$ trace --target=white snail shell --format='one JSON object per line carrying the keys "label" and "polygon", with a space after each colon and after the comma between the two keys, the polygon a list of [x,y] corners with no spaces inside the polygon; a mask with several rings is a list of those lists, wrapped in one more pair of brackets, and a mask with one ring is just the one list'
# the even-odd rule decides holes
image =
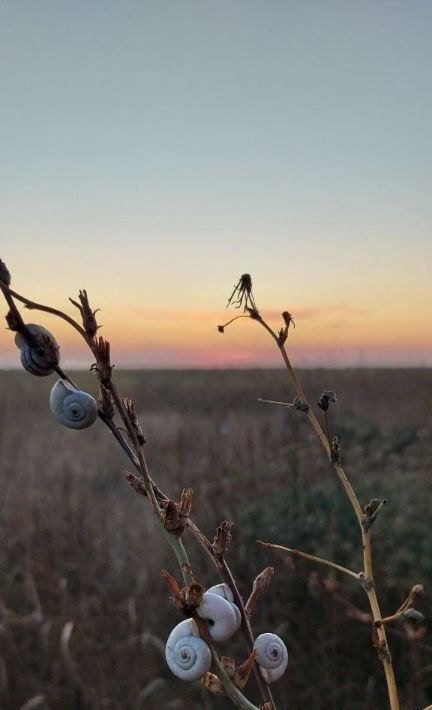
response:
{"label": "white snail shell", "polygon": [[201,602],[197,609],[198,614],[207,621],[211,638],[217,642],[224,641],[231,637],[236,630],[237,626],[237,617],[232,603],[228,601],[218,594],[207,591],[203,595]]}
{"label": "white snail shell", "polygon": [[30,345],[21,333],[17,333],[15,337],[15,343],[20,350],[21,356],[21,362],[25,370],[37,376],[45,376],[53,373],[60,360],[59,355],[59,347],[57,342],[52,334],[48,330],[41,326],[33,324],[27,324],[27,329],[40,343],[40,347],[34,344]]}
{"label": "white snail shell", "polygon": [[167,641],[165,652],[166,660],[170,669],[178,678],[191,681],[200,679],[209,671],[211,664],[211,652],[204,640],[200,638],[198,629],[193,619],[186,619],[177,625],[172,631]]}
{"label": "white snail shell", "polygon": [[264,633],[257,637],[254,644],[254,649],[256,652],[256,661],[260,668],[261,674],[267,683],[271,683],[282,677],[288,665],[288,651],[283,641],[277,635],[270,633]]}
{"label": "white snail shell", "polygon": [[236,616],[236,631],[238,630],[241,624],[241,614],[239,609],[234,602],[234,596],[229,586],[225,583],[221,583],[211,587],[207,591],[211,593],[216,594],[222,597],[232,604],[233,609]]}
{"label": "white snail shell", "polygon": [[83,429],[92,425],[98,417],[98,407],[94,398],[88,393],[76,389],[66,381],[60,380],[52,388],[50,396],[50,406],[53,413],[57,420],[65,426],[74,429]]}

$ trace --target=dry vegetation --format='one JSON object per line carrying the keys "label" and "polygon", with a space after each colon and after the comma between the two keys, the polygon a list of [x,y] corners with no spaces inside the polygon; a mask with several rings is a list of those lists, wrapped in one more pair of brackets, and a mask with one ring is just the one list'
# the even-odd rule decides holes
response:
{"label": "dry vegetation", "polygon": [[[0,708],[14,710],[36,696],[32,708],[74,708],[225,708],[229,701],[212,698],[199,685],[179,682],[168,671],[163,656],[164,641],[177,620],[160,573],[162,567],[175,570],[175,564],[144,499],[129,488],[119,472],[126,461],[101,423],[80,433],[56,425],[48,408],[48,396],[54,377],[35,379],[25,373],[0,374],[1,537],[0,560]],[[244,596],[250,592],[250,580],[268,563],[276,569],[270,593],[260,601],[253,621],[256,634],[271,628],[286,639],[291,658],[287,674],[273,688],[280,707],[292,710],[355,710],[387,707],[387,696],[380,662],[370,648],[371,628],[365,594],[354,582],[325,568],[260,548],[254,540],[264,538],[332,559],[355,570],[361,569],[354,515],[306,420],[300,413],[255,402],[259,395],[277,399],[292,397],[284,371],[260,372],[126,372],[117,374],[121,392],[133,395],[148,442],[146,449],[150,465],[162,488],[175,499],[186,484],[194,489],[194,519],[209,538],[222,518],[236,521],[230,560]],[[332,429],[342,438],[344,462],[362,503],[373,497],[389,497],[389,503],[374,525],[375,573],[384,614],[395,611],[414,583],[423,582],[427,592],[416,606],[431,618],[432,530],[431,526],[432,402],[430,373],[423,371],[363,370],[301,373],[304,387],[312,403],[326,386],[338,393],[339,403],[332,413]],[[403,710],[421,710],[432,698],[432,636],[428,622],[418,627],[398,622],[388,628]],[[197,577],[209,586],[219,581],[190,535],[186,533]],[[75,625],[66,652],[61,649],[61,631],[69,620]],[[97,392],[90,374],[75,375],[79,385]],[[241,659],[244,653],[240,639],[229,647]]]}

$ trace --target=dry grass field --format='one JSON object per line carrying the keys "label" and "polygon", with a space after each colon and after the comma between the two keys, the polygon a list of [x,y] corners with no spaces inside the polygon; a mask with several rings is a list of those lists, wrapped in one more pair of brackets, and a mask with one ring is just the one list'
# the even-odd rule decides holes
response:
{"label": "dry grass field", "polygon": [[[178,620],[161,577],[162,568],[178,576],[176,561],[153,523],[146,500],[132,491],[120,473],[126,459],[102,423],[82,432],[64,429],[51,417],[47,397],[54,378],[33,378],[25,373],[0,372],[0,709],[9,710],[20,708],[139,710],[223,709],[231,704],[211,697],[197,684],[182,683],[169,673],[163,657],[164,641]],[[295,547],[359,570],[361,561],[356,522],[350,506],[301,413],[257,403],[257,397],[293,399],[284,371],[257,371],[118,372],[117,377],[122,393],[133,397],[148,441],[146,450],[152,474],[168,494],[177,499],[183,486],[194,487],[194,518],[209,538],[223,518],[235,521],[230,560],[245,598],[256,573],[268,563],[276,568],[271,590],[260,602],[253,617],[254,632],[273,631],[285,638],[291,661],[285,677],[274,686],[278,707],[291,710],[386,710],[385,680],[372,644],[366,597],[355,581],[303,560],[295,561],[259,547],[255,541],[259,538]],[[331,428],[341,438],[344,463],[362,503],[375,496],[390,499],[374,526],[375,574],[384,615],[394,613],[414,583],[424,583],[425,593],[418,606],[427,618],[423,628],[394,623],[389,635],[404,710],[420,710],[432,702],[432,523],[432,377],[427,370],[312,371],[299,373],[312,403],[326,388],[336,391],[339,401],[332,411]],[[208,587],[219,581],[192,539],[185,537],[197,577]],[[61,637],[66,622],[74,623],[67,654],[62,652]],[[95,393],[96,382],[87,373],[77,373],[78,384]],[[244,652],[239,636],[224,651],[240,660]],[[257,698],[252,681],[249,696]]]}

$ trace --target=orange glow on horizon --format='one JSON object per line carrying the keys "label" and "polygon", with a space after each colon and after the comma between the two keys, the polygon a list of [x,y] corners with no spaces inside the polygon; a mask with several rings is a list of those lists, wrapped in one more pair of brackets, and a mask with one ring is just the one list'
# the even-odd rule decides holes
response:
{"label": "orange glow on horizon", "polygon": [[[269,337],[259,325],[246,319],[241,319],[228,326],[224,334],[217,333],[217,325],[243,313],[231,309],[218,311],[204,310],[177,311],[115,308],[111,312],[105,311],[99,319],[103,326],[99,333],[111,341],[113,361],[119,366],[142,367],[206,367],[279,366],[280,357]],[[335,305],[324,308],[292,308],[297,327],[290,329],[288,346],[294,360],[301,365],[320,365],[331,366],[379,364],[386,365],[432,365],[432,337],[425,332],[426,315],[377,312]],[[66,323],[52,316],[33,313],[29,320],[43,323],[52,331],[60,342],[64,360],[70,366],[84,367],[91,364],[91,355],[77,333]],[[0,366],[13,366],[18,362],[12,334],[5,331],[0,340]],[[262,309],[263,315],[276,331],[282,324],[278,311]]]}

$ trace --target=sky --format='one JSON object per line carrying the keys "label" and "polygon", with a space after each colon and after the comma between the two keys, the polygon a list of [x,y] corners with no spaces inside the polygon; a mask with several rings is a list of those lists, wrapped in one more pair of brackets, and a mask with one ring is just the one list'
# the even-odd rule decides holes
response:
{"label": "sky", "polygon": [[[244,271],[252,274],[257,305],[275,327],[279,327],[281,310],[290,310],[296,322],[288,343],[294,362],[303,366],[431,366],[432,358],[431,328],[432,4],[427,0],[217,0],[36,0],[0,0],[0,256],[12,272],[12,285],[20,294],[74,314],[68,298],[86,287],[103,327],[100,333],[112,342],[113,361],[123,367],[262,367],[280,364],[273,343],[255,323],[241,319],[220,336],[215,327],[230,316],[225,306],[233,285]],[[25,316],[50,328],[60,342],[64,365],[87,367],[92,360],[76,334],[54,318],[33,312]],[[18,360],[11,333],[0,329],[0,366],[14,366]]]}

